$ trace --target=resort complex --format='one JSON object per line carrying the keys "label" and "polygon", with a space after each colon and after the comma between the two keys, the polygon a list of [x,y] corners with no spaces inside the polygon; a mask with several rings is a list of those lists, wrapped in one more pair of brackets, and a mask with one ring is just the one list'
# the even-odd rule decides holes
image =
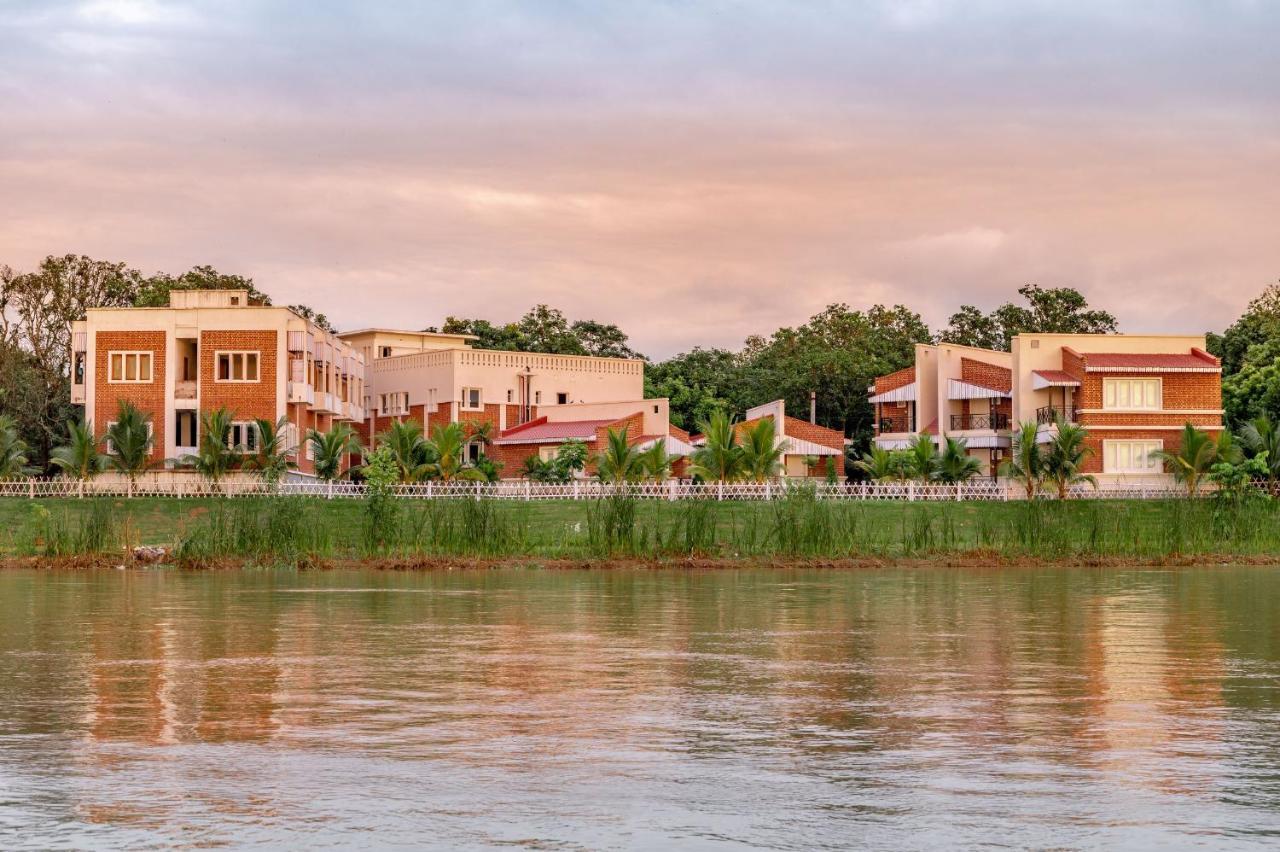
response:
{"label": "resort complex", "polygon": [[876,445],[886,449],[903,449],[920,434],[930,436],[940,444],[948,438],[963,439],[968,454],[980,460],[982,474],[996,476],[1001,462],[1008,458],[1019,424],[1036,423],[1036,441],[1047,445],[1062,423],[1085,427],[1087,452],[1081,472],[1112,480],[1166,478],[1157,450],[1173,450],[1186,423],[1215,436],[1222,431],[1221,367],[1217,359],[1206,352],[1204,335],[1143,335],[1021,334],[1013,337],[1010,353],[949,344],[917,344],[914,365],[876,379],[867,397],[875,409]]}
{"label": "resort complex", "polygon": [[[644,397],[644,360],[480,349],[471,335],[373,328],[335,334],[289,308],[257,304],[248,290],[173,290],[168,308],[95,308],[72,327],[72,396],[102,439],[124,401],[140,410],[150,421],[152,467],[183,475],[181,459],[197,454],[204,414],[218,409],[228,413],[230,445],[252,453],[261,439],[255,421],[279,422],[296,478],[316,475],[313,443],[305,438],[346,423],[368,448],[394,423],[415,422],[427,436],[439,427],[457,425],[463,465],[488,459],[503,479],[520,478],[539,463],[550,463],[569,442],[582,442],[587,460],[574,473],[589,477],[612,432],[638,453],[662,445],[675,478],[689,476],[689,459],[707,439],[672,425],[668,399]],[[867,392],[874,414],[874,443],[884,450],[901,450],[926,435],[939,446],[959,440],[981,476],[997,478],[1023,424],[1035,423],[1035,442],[1046,444],[1067,423],[1088,430],[1081,472],[1120,482],[1166,477],[1158,451],[1174,449],[1185,424],[1214,436],[1222,431],[1221,366],[1206,350],[1203,335],[1018,334],[1009,353],[946,343],[915,345],[913,365],[877,378]],[[779,476],[844,480],[849,440],[843,433],[788,415],[781,399],[743,411],[732,432],[743,444],[756,424],[769,420]],[[359,460],[355,445],[340,464],[344,469]]]}

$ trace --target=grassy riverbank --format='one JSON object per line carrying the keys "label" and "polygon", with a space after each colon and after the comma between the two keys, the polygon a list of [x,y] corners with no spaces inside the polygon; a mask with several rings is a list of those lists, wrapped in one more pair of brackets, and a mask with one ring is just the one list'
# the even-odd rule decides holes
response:
{"label": "grassy riverbank", "polygon": [[750,559],[865,560],[955,558],[1027,559],[1057,561],[1161,559],[1189,556],[1280,558],[1280,505],[1268,500],[1231,508],[1209,500],[970,503],[832,502],[800,496],[768,503],[638,501],[618,498],[582,502],[396,501],[375,514],[361,501],[288,498],[180,500],[160,498],[25,501],[0,499],[0,555],[11,557],[62,557],[122,554],[138,544],[168,548],[171,562],[194,566],[234,561],[272,565],[335,560],[529,557],[554,560],[702,558],[716,560]]}

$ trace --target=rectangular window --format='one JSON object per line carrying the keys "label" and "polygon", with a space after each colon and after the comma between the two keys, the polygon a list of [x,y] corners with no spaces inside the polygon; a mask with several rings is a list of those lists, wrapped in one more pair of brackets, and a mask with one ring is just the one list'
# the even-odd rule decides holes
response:
{"label": "rectangular window", "polygon": [[86,353],[82,351],[78,351],[74,353],[73,372],[73,383],[77,385],[83,385],[85,382],[85,361]]}
{"label": "rectangular window", "polygon": [[480,410],[483,408],[482,404],[481,389],[477,388],[463,388],[462,393],[461,408],[468,410]]}
{"label": "rectangular window", "polygon": [[506,392],[507,403],[512,403],[514,400],[514,391],[509,388]]}
{"label": "rectangular window", "polygon": [[216,352],[215,357],[216,371],[215,376],[217,382],[257,382],[259,378],[259,353],[255,351],[243,352]]}
{"label": "rectangular window", "polygon": [[1148,474],[1161,473],[1163,469],[1162,461],[1153,454],[1164,446],[1161,440],[1103,440],[1103,464],[1105,473],[1127,473]]}
{"label": "rectangular window", "polygon": [[1119,410],[1160,410],[1162,406],[1162,380],[1158,378],[1143,379],[1127,378],[1106,378],[1103,383],[1103,408]]}
{"label": "rectangular window", "polygon": [[557,405],[563,405],[568,404],[569,400],[569,394],[566,392],[557,392],[556,397]]}
{"label": "rectangular window", "polygon": [[466,461],[473,464],[483,455],[484,443],[478,442],[471,442],[466,445]]}
{"label": "rectangular window", "polygon": [[249,421],[244,422],[232,422],[228,437],[228,448],[251,453],[256,452],[258,444],[256,423]]}
{"label": "rectangular window", "polygon": [[[104,452],[109,455],[114,452],[112,442],[105,436],[109,431],[104,434],[103,442],[104,446]],[[148,420],[147,427],[148,436],[154,436],[154,425]],[[110,430],[116,423],[116,421],[109,421],[107,424],[107,429]],[[152,450],[155,450],[154,444]]]}
{"label": "rectangular window", "polygon": [[386,358],[387,357],[391,357],[392,349],[390,346],[384,346],[380,348],[380,357]]}
{"label": "rectangular window", "polygon": [[541,405],[542,391],[535,391],[534,398],[534,405]]}
{"label": "rectangular window", "polygon": [[109,383],[150,383],[152,379],[152,352],[109,352]]}

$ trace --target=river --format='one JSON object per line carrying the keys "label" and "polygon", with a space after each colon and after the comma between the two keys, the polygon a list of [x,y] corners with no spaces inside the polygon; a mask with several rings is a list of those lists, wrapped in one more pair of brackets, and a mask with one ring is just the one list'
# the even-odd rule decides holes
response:
{"label": "river", "polygon": [[0,848],[131,848],[166,846],[533,848],[833,848],[926,849],[982,846],[1080,848],[1259,848],[1280,843],[1280,571],[1250,567],[1157,570],[595,571],[310,572],[0,571]]}

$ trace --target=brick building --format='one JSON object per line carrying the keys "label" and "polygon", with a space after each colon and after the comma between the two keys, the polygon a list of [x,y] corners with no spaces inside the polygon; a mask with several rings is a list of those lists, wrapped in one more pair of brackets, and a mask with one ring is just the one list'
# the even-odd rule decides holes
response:
{"label": "brick building", "polygon": [[248,290],[174,290],[167,308],[93,308],[72,329],[72,402],[81,404],[100,438],[116,416],[119,400],[128,400],[150,416],[154,437],[153,464],[159,468],[197,450],[201,413],[225,406],[233,415],[233,441],[250,448],[256,446],[255,417],[274,421],[287,416],[286,442],[294,451],[299,472],[309,474],[315,469],[303,439],[310,428],[326,431],[339,421],[362,422],[365,370],[363,357],[334,336],[286,308],[250,303]]}
{"label": "brick building", "polygon": [[876,379],[869,391],[869,400],[876,409],[876,443],[884,448],[902,448],[918,433],[965,439],[970,454],[983,460],[985,474],[994,475],[1010,444],[1012,431],[1021,423],[1036,422],[1041,443],[1051,441],[1059,418],[1086,427],[1091,454],[1084,469],[1109,480],[1125,481],[1166,475],[1153,450],[1175,449],[1179,431],[1188,422],[1213,434],[1222,431],[1221,370],[1217,360],[1204,351],[1204,336],[1024,334],[1014,337],[1009,354],[946,344],[917,346],[914,366]]}

